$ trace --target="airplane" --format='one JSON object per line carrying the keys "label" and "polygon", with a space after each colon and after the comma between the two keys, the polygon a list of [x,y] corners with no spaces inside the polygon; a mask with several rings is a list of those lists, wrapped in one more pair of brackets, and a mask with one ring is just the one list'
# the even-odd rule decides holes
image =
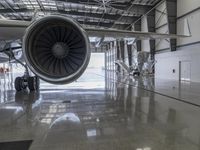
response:
{"label": "airplane", "polygon": [[152,69],[154,66],[156,62],[157,61],[152,60],[150,54],[151,56],[150,52],[143,51],[139,51],[135,56],[134,54],[132,58],[134,61],[132,66],[127,65],[123,60],[119,59],[115,61],[115,64],[121,67],[128,75],[137,76],[144,75],[148,74],[148,75],[152,74]]}
{"label": "airplane", "polygon": [[[55,15],[51,14],[46,16],[36,18],[31,21],[13,20],[0,19],[0,40],[11,40],[9,41],[21,40],[22,46],[23,61],[13,55],[12,50],[8,51],[8,49],[2,50],[0,51],[5,54],[9,54],[9,59],[13,59],[18,62],[25,67],[25,72],[23,76],[15,78],[15,90],[20,91],[29,88],[30,91],[39,90],[39,78],[49,83],[56,84],[65,84],[70,83],[78,79],[83,73],[87,67],[90,59],[91,50],[90,49],[89,37],[101,37],[114,38],[118,40],[121,40],[125,38],[136,38],[137,40],[148,39],[164,39],[168,38],[173,39],[188,37],[184,35],[166,34],[157,33],[141,32],[124,30],[112,29],[90,28],[81,26],[80,24],[71,18],[61,15]],[[30,70],[35,76],[30,76]]]}

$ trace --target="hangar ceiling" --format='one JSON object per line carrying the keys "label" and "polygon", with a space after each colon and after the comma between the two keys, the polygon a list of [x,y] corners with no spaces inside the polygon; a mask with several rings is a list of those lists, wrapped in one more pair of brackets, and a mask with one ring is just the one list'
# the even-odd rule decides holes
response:
{"label": "hangar ceiling", "polygon": [[0,2],[0,17],[5,18],[17,20],[32,20],[35,15],[55,14],[57,13],[72,17],[85,26],[99,27],[104,28],[115,28],[124,29],[134,22],[148,11],[154,6],[162,0],[5,0]]}

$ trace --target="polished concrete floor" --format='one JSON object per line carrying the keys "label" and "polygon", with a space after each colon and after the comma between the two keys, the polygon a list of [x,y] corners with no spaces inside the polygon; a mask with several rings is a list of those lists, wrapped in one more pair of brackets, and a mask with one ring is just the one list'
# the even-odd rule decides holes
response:
{"label": "polished concrete floor", "polygon": [[[151,77],[145,78],[132,78],[125,76],[117,76],[110,72],[106,72],[88,71],[82,78],[71,84],[59,86],[51,85],[44,82],[41,83],[41,90],[38,92],[30,92],[26,91],[20,92],[15,92],[12,83],[14,74],[1,75],[0,88],[0,143],[6,142],[21,141],[32,140],[29,150],[200,150],[200,91],[200,84],[194,83],[180,83],[173,81],[157,80]],[[0,150],[2,149],[0,144]]]}

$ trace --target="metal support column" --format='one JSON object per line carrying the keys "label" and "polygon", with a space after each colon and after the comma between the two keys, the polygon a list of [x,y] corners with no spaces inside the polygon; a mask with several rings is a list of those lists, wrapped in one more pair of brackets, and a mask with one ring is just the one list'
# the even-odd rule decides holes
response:
{"label": "metal support column", "polygon": [[110,47],[111,53],[111,57],[112,63],[111,61],[112,65],[112,71],[114,71],[115,70],[114,65],[115,67],[115,63],[114,60],[115,62],[114,57],[114,43],[112,42],[110,42]]}
{"label": "metal support column", "polygon": [[[151,12],[147,14],[147,20],[148,28],[148,32],[156,32],[155,25],[155,10],[152,10]],[[154,61],[155,49],[155,40],[151,40],[153,39],[149,40],[150,46],[151,59],[153,59]]]}
{"label": "metal support column", "polygon": [[107,46],[104,54],[105,56],[105,63],[104,61],[105,65],[105,71],[107,71],[107,62],[108,64],[107,56],[107,52],[108,48]]}
{"label": "metal support column", "polygon": [[[134,30],[137,31],[141,31],[141,20],[137,21],[134,25]],[[137,50],[138,52],[141,51],[141,40],[138,40],[136,43]]]}
{"label": "metal support column", "polygon": [[[125,64],[125,41],[120,41],[120,49],[121,55],[121,59]],[[120,72],[124,74],[124,70],[123,69],[119,69],[122,71]]]}
{"label": "metal support column", "polygon": [[127,45],[128,59],[129,66],[132,66],[133,62],[132,59],[133,56],[132,52],[133,54],[132,49],[132,45]]}
{"label": "metal support column", "polygon": [[115,41],[113,41],[113,45],[114,59],[114,69],[116,73],[116,67],[115,62],[117,59],[117,42]]}
{"label": "metal support column", "polygon": [[[177,34],[177,0],[166,0],[166,4],[168,17],[168,24],[169,30],[169,34]],[[170,39],[170,45],[171,51],[176,51],[177,40],[175,39]]]}
{"label": "metal support column", "polygon": [[107,44],[106,49],[104,53],[105,57],[105,86],[106,90],[110,90],[108,88],[108,80],[109,82],[108,75],[108,55],[107,57],[108,50],[108,46]]}
{"label": "metal support column", "polygon": [[[117,55],[117,60],[118,60],[122,59],[120,57],[120,42],[118,41],[116,41]],[[117,67],[117,72],[120,72],[120,68],[118,64]]]}
{"label": "metal support column", "polygon": [[108,60],[108,71],[110,71],[110,47],[108,46],[107,54]]}

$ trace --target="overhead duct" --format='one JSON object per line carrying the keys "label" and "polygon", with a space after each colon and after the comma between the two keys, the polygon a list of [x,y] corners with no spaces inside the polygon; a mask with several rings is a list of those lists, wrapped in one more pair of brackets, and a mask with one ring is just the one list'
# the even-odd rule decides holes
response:
{"label": "overhead duct", "polygon": [[87,66],[89,61],[90,56],[90,52],[89,41],[87,36],[85,32],[80,25],[73,20],[69,18],[62,16],[58,16],[48,16],[37,20],[30,25],[26,31],[25,35],[23,39],[23,51],[26,63],[32,71],[42,79],[48,82],[56,84],[62,84],[69,83],[77,79],[83,73]]}

